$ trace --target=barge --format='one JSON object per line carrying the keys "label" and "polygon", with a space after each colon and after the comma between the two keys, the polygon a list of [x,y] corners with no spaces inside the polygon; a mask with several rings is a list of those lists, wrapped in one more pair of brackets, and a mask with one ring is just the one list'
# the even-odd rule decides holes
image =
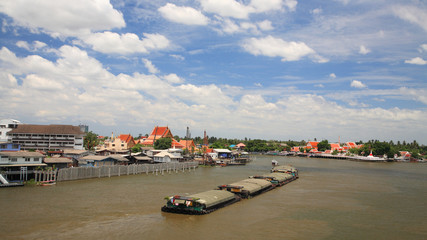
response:
{"label": "barge", "polygon": [[272,168],[271,172],[287,173],[292,175],[296,178],[298,178],[298,171],[295,167],[288,165],[280,165],[282,166],[277,166]]}
{"label": "barge", "polygon": [[275,186],[281,186],[290,182],[296,179],[296,177],[291,174],[287,173],[276,172],[272,172],[272,173],[262,175],[258,175],[252,176],[249,178],[258,179],[263,179],[269,181]]}
{"label": "barge", "polygon": [[177,195],[165,198],[167,201],[166,205],[160,209],[164,212],[176,213],[183,214],[200,215],[207,214],[220,208],[234,203],[241,200],[241,198],[249,198],[283,185],[295,180],[298,178],[298,170],[291,166],[276,166],[268,174],[252,176],[246,179],[234,183],[218,186],[217,190],[212,190],[188,196],[181,196]]}
{"label": "barge", "polygon": [[243,198],[248,198],[259,194],[266,191],[270,190],[274,188],[273,184],[269,181],[262,179],[254,179],[249,179],[241,180],[241,181],[230,184],[218,186],[218,189],[223,190],[234,193],[238,195]]}
{"label": "barge", "polygon": [[204,192],[187,196],[181,196],[177,195],[165,198],[167,201],[166,205],[162,207],[161,211],[165,212],[178,213],[182,214],[199,215],[207,214],[220,208],[231,204],[240,201],[240,197],[230,192],[218,190],[212,190]]}

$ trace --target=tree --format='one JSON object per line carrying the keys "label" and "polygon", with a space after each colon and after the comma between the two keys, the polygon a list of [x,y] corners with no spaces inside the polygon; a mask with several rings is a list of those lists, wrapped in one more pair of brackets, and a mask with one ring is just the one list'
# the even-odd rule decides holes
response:
{"label": "tree", "polygon": [[319,142],[317,146],[319,151],[323,151],[322,152],[326,150],[330,150],[331,148],[330,143],[329,145],[328,140],[321,140],[323,141]]}
{"label": "tree", "polygon": [[160,150],[165,149],[167,149],[171,147],[172,143],[172,139],[170,138],[161,138],[157,140],[154,143],[154,149]]}
{"label": "tree", "polygon": [[84,146],[86,150],[92,150],[99,144],[98,135],[91,131],[89,132],[88,132],[84,138]]}
{"label": "tree", "polygon": [[131,148],[131,152],[134,153],[140,152],[141,150],[142,145],[141,144],[137,144],[135,145]]}

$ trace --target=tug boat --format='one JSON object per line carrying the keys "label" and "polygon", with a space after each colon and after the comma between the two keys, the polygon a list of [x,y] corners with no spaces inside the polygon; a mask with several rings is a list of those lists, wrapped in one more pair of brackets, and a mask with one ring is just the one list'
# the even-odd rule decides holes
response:
{"label": "tug boat", "polygon": [[240,201],[240,197],[230,192],[218,190],[212,190],[188,196],[181,196],[177,195],[165,198],[167,201],[166,205],[162,207],[161,211],[165,212],[178,213],[182,214],[199,215],[207,214],[220,208],[231,204]]}
{"label": "tug boat", "polygon": [[270,190],[274,187],[272,183],[266,180],[262,179],[245,179],[238,182],[233,183],[225,185],[217,186],[221,190],[225,190],[236,194],[243,198],[248,198],[259,194],[266,191]]}

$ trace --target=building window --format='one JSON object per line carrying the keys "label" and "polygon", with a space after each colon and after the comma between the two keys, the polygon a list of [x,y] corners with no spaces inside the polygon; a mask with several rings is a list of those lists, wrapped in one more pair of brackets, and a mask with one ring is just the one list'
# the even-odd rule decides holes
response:
{"label": "building window", "polygon": [[11,158],[11,162],[17,162],[17,158]]}
{"label": "building window", "polygon": [[0,161],[3,161],[7,162],[8,161],[8,157],[4,156],[0,156]]}
{"label": "building window", "polygon": [[30,158],[25,158],[26,163],[27,162],[30,162]]}
{"label": "building window", "polygon": [[37,162],[39,161],[39,158],[33,158],[35,159],[32,161]]}

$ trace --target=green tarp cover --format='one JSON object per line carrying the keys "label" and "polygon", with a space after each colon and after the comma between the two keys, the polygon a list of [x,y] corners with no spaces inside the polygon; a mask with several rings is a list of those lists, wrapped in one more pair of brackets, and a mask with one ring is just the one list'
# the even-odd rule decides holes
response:
{"label": "green tarp cover", "polygon": [[239,186],[243,187],[243,190],[248,192],[250,194],[254,193],[258,191],[268,187],[272,185],[271,182],[268,181],[263,179],[246,179],[244,180],[230,184],[228,185],[235,186]]}
{"label": "green tarp cover", "polygon": [[274,167],[272,171],[274,172],[277,171],[286,171],[297,172],[297,169],[289,165],[281,165],[283,166],[278,166]]}
{"label": "green tarp cover", "polygon": [[208,208],[235,198],[234,194],[227,191],[217,190],[211,190],[205,192],[194,194],[187,197],[192,198],[200,198],[196,201],[204,205]]}
{"label": "green tarp cover", "polygon": [[273,178],[273,180],[278,180],[276,181],[282,182],[286,180],[292,179],[293,177],[292,175],[287,173],[274,172],[272,173],[263,175],[259,175],[260,177],[269,178]]}

